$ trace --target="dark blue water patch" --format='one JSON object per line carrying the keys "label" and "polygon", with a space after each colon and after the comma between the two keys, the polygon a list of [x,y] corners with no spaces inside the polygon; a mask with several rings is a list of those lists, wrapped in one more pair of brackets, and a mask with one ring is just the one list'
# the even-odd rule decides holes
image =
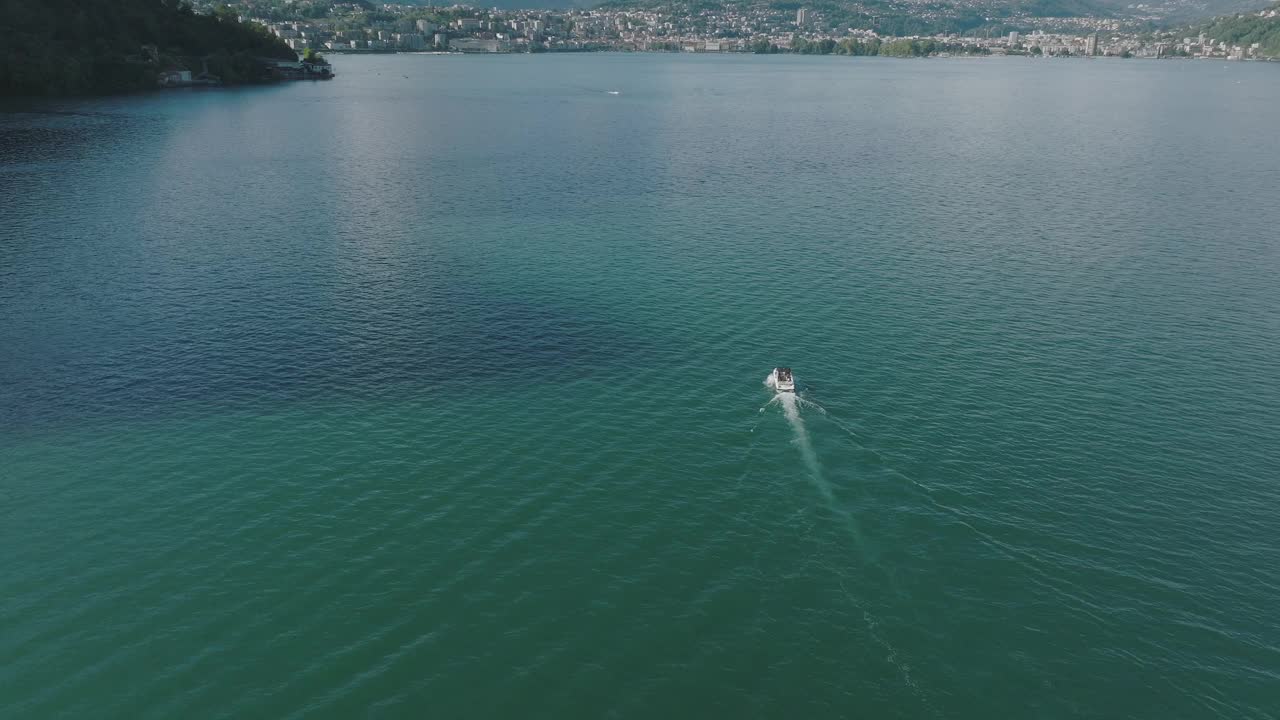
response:
{"label": "dark blue water patch", "polygon": [[30,164],[79,158],[86,151],[108,149],[125,136],[136,133],[144,134],[153,131],[161,120],[153,116],[87,111],[62,110],[54,108],[30,108],[19,110],[0,108],[0,183],[6,175],[22,174]]}
{"label": "dark blue water patch", "polygon": [[7,173],[18,169],[15,164],[31,162],[48,159],[52,155],[66,153],[76,144],[83,143],[90,132],[87,128],[39,126],[31,127],[5,128],[0,134],[0,167]]}
{"label": "dark blue water patch", "polygon": [[24,329],[2,334],[15,341],[0,356],[0,432],[79,420],[151,417],[185,408],[230,408],[322,398],[384,398],[467,383],[519,378],[521,382],[562,382],[639,361],[649,347],[628,331],[595,312],[526,299],[500,298],[484,301],[454,297],[462,304],[402,307],[394,318],[311,309],[300,313],[224,314],[217,320],[180,329],[157,325],[140,334],[137,327],[114,332],[105,344],[56,342],[44,347],[20,344]]}

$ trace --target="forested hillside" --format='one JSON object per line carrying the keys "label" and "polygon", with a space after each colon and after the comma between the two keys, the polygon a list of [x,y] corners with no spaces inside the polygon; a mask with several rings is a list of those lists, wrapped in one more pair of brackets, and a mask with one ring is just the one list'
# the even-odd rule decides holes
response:
{"label": "forested hillside", "polygon": [[[156,86],[157,71],[172,68],[207,69],[227,82],[251,82],[261,76],[255,57],[294,58],[294,51],[260,27],[239,23],[233,14],[205,15],[196,13],[182,0],[0,0],[0,95],[46,95],[117,92]],[[142,50],[143,46],[155,46],[156,54]]]}
{"label": "forested hillside", "polygon": [[1202,29],[1206,36],[1230,44],[1247,46],[1253,43],[1260,43],[1260,54],[1272,57],[1280,57],[1280,2],[1270,7],[1269,11],[1275,13],[1268,17],[1256,13],[1252,14],[1222,17],[1213,20],[1205,25]]}

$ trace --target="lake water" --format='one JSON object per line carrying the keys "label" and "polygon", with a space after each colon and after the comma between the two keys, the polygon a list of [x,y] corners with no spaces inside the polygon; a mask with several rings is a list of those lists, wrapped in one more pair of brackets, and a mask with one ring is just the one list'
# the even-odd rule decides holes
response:
{"label": "lake water", "polygon": [[[334,82],[6,106],[0,122],[0,714],[7,717],[862,718],[1278,718],[1280,700],[1280,65],[1197,62],[578,55],[337,57]],[[804,402],[787,408],[761,384],[774,365],[793,366]]]}

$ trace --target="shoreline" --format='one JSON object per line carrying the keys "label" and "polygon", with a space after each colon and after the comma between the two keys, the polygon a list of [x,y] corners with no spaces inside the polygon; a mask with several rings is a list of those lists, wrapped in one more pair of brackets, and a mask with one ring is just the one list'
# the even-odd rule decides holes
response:
{"label": "shoreline", "polygon": [[[924,60],[976,60],[1027,59],[1039,61],[1218,61],[1228,64],[1280,63],[1280,58],[1250,58],[1236,59],[1217,57],[1190,57],[1176,56],[1156,58],[1152,57],[1082,56],[1047,56],[1023,54],[984,54],[970,53],[909,56],[883,55],[853,55],[800,53],[706,52],[698,53],[658,50],[595,49],[533,52],[393,51],[330,51],[330,55],[347,56],[441,56],[495,57],[598,54],[621,55],[657,55],[711,57],[823,57],[853,59],[881,58],[887,60],[919,61]],[[96,93],[0,96],[0,112],[23,112],[2,107],[7,104],[43,101],[100,99],[150,95],[178,91],[197,92],[270,87],[300,82],[321,82],[335,79],[339,74],[335,72],[329,77],[280,78],[271,80],[213,84],[192,83],[188,85],[162,86]]]}
{"label": "shoreline", "polygon": [[546,50],[536,52],[520,51],[481,52],[461,51],[358,50],[326,50],[327,54],[333,56],[382,56],[405,55],[430,56],[478,56],[482,57],[503,56],[575,55],[586,54],[707,56],[800,57],[863,58],[882,58],[896,60],[926,60],[1020,58],[1039,60],[1177,61],[1220,61],[1230,63],[1280,63],[1280,57],[1254,58],[1233,58],[1214,56],[1167,56],[1163,57],[1099,55],[1094,56],[1076,55],[1038,55],[1027,53],[937,53],[926,55],[893,55],[889,54],[851,55],[836,53],[814,53],[792,52],[762,53],[746,51],[692,52],[668,50],[638,50],[611,48],[592,49]]}

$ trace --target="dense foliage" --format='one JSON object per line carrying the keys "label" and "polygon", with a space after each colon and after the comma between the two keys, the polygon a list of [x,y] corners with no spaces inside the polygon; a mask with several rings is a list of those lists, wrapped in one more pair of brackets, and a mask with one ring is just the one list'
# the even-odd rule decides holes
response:
{"label": "dense foliage", "polygon": [[[250,82],[261,78],[261,65],[255,57],[296,58],[295,53],[262,27],[240,23],[233,13],[197,14],[182,0],[0,0],[0,95],[36,95],[116,92],[155,86],[158,71],[177,68],[208,71],[228,82]],[[143,50],[143,46],[155,46],[154,55]]]}
{"label": "dense foliage", "polygon": [[[1207,37],[1233,45],[1247,46],[1258,42],[1260,54],[1272,57],[1280,57],[1280,16],[1264,17],[1254,14],[1217,18],[1204,26],[1201,30]],[[1280,10],[1280,2],[1271,7],[1272,10]]]}

